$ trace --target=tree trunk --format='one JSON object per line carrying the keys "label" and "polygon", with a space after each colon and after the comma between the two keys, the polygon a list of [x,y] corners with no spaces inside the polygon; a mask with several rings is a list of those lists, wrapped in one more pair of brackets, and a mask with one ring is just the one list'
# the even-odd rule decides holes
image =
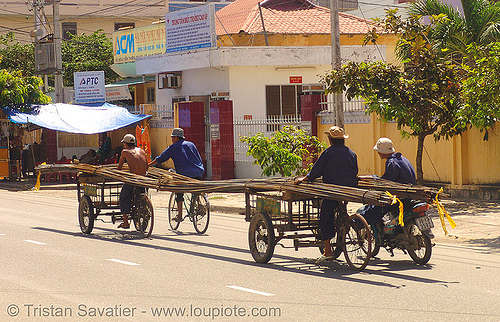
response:
{"label": "tree trunk", "polygon": [[418,142],[417,146],[416,165],[417,169],[416,170],[416,176],[417,184],[419,185],[423,185],[423,175],[422,160],[424,143],[425,137],[428,135],[424,134],[419,134],[417,137]]}

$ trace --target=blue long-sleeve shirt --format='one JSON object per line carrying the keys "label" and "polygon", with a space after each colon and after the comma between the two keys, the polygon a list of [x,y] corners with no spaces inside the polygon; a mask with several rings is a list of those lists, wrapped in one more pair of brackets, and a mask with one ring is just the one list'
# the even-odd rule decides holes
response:
{"label": "blue long-sleeve shirt", "polygon": [[357,178],[358,170],[357,157],[354,152],[344,145],[332,145],[321,154],[319,158],[315,163],[307,176],[311,181],[321,176],[324,183],[354,187],[357,187]]}
{"label": "blue long-sleeve shirt", "polygon": [[382,178],[385,179],[404,184],[416,184],[416,180],[415,171],[410,161],[398,152],[393,154],[387,159],[385,167],[385,172]]}
{"label": "blue long-sleeve shirt", "polygon": [[159,164],[171,159],[173,160],[176,172],[182,175],[193,178],[201,178],[204,172],[204,168],[201,157],[196,147],[192,142],[184,140],[180,140],[171,145],[163,151],[161,155],[155,158],[156,162]]}

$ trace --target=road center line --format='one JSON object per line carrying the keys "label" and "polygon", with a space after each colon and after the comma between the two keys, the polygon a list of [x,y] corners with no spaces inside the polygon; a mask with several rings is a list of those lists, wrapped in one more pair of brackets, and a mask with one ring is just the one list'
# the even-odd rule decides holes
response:
{"label": "road center line", "polygon": [[124,261],[117,259],[108,259],[106,260],[110,261],[123,264],[134,266],[140,265],[141,264],[125,261]]}
{"label": "road center line", "polygon": [[39,242],[40,241],[28,240],[23,240],[23,241],[39,245],[47,245],[47,243]]}
{"label": "road center line", "polygon": [[226,287],[234,289],[243,291],[257,294],[267,296],[274,296],[275,294],[268,293],[259,291],[246,288],[232,285],[233,286],[226,286]]}

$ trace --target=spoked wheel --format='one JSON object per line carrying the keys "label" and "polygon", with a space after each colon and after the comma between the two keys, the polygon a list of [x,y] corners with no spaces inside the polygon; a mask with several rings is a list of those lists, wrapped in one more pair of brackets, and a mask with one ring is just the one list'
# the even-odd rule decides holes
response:
{"label": "spoked wheel", "polygon": [[180,224],[180,222],[175,220],[177,218],[178,214],[177,203],[176,199],[176,195],[175,193],[171,193],[168,208],[168,218],[169,226],[170,226],[172,230],[177,230]]}
{"label": "spoked wheel", "polygon": [[89,196],[83,195],[79,201],[79,208],[78,210],[79,222],[82,233],[89,234],[92,232],[94,225],[94,221],[95,217],[94,214],[94,210],[92,202]]}
{"label": "spoked wheel", "polygon": [[210,209],[209,203],[206,194],[197,194],[192,208],[193,224],[195,229],[199,234],[203,234],[207,231],[209,223]]}
{"label": "spoked wheel", "polygon": [[418,229],[413,222],[408,223],[408,228],[411,241],[416,247],[416,249],[407,249],[408,252],[413,261],[418,264],[423,265],[427,263],[430,260],[432,252],[432,245],[431,241],[428,236],[420,232],[417,235],[413,236],[412,232],[416,229]]}
{"label": "spoked wheel", "polygon": [[367,265],[371,257],[372,239],[370,228],[365,219],[361,215],[355,214],[350,216],[345,224],[344,251],[345,257],[348,264],[352,269],[359,270],[363,270]]}
{"label": "spoked wheel", "polygon": [[250,223],[249,232],[249,245],[252,256],[256,262],[261,263],[267,263],[271,258],[273,254],[275,246],[275,238],[274,229],[272,222],[270,218],[267,214],[261,213],[256,213],[252,218]]}
{"label": "spoked wheel", "polygon": [[139,200],[136,200],[137,205],[136,212],[135,216],[133,218],[135,227],[145,239],[150,236],[153,230],[154,220],[154,216],[153,207],[151,202],[147,195],[143,193],[138,196]]}

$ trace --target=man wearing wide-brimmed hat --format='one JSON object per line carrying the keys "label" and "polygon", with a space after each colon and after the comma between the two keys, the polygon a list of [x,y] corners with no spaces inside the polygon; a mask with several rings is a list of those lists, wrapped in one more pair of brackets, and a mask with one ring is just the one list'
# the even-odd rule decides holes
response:
{"label": "man wearing wide-brimmed hat", "polygon": [[[329,139],[331,146],[323,152],[313,166],[310,172],[304,177],[297,180],[297,184],[306,181],[312,181],[321,176],[324,183],[354,187],[357,186],[357,177],[358,171],[357,156],[352,150],[345,146],[345,139],[349,137],[345,132],[344,129],[337,126],[332,126],[329,130],[325,132]],[[330,241],[335,235],[334,211],[339,205],[338,201],[326,199],[324,199],[320,211],[319,226],[322,240],[325,247],[324,254],[315,262],[318,263],[333,259],[334,255],[332,250]]]}

